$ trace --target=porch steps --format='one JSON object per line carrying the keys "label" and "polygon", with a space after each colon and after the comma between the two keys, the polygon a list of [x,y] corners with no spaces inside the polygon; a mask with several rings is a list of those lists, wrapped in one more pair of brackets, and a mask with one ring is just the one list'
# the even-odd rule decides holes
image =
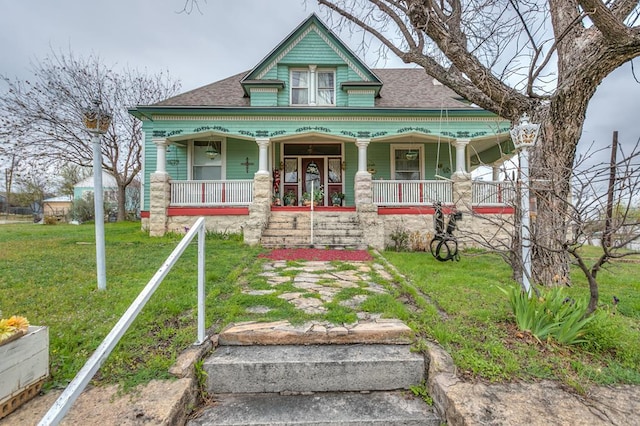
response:
{"label": "porch steps", "polygon": [[329,212],[315,211],[314,215],[313,244],[311,240],[311,213],[307,211],[303,212],[297,211],[292,212],[272,211],[268,226],[263,232],[261,243],[264,247],[276,248],[325,247],[334,248],[365,249],[367,245],[363,244],[363,233],[356,213],[352,211],[338,212]]}
{"label": "porch steps", "polygon": [[[247,345],[246,338],[233,342],[233,335],[224,338],[224,330],[219,339],[220,345],[202,364],[206,374],[206,385],[215,403],[204,409],[198,417],[189,421],[187,426],[230,425],[438,425],[443,423],[432,407],[413,395],[409,388],[422,382],[425,374],[424,356],[411,351],[409,344],[362,344],[356,338],[352,344],[290,344],[281,336],[268,343],[262,339],[259,345]],[[384,336],[385,329],[379,332]]]}

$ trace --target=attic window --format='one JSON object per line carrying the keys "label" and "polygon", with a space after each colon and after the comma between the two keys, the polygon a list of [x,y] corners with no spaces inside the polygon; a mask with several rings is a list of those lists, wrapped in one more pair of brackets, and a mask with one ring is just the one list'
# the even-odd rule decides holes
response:
{"label": "attic window", "polygon": [[335,105],[335,70],[331,69],[317,69],[312,65],[307,69],[294,69],[290,71],[291,105],[305,105],[316,106],[314,105],[326,106]]}

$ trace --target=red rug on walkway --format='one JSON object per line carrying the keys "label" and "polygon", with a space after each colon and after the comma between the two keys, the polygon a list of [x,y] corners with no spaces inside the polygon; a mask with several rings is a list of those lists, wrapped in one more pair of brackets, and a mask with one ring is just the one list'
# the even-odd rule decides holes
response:
{"label": "red rug on walkway", "polygon": [[292,260],[315,261],[368,261],[373,259],[371,255],[365,250],[335,250],[306,248],[292,249],[275,249],[265,254],[259,255],[273,260]]}

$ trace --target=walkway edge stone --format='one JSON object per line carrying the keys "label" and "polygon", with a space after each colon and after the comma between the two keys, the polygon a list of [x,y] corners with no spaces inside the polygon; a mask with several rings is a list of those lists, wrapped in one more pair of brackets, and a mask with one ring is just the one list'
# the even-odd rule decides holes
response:
{"label": "walkway edge stone", "polygon": [[295,327],[287,321],[280,321],[267,323],[249,322],[230,325],[219,334],[219,344],[228,346],[237,345],[295,345],[328,344],[411,344],[414,339],[414,332],[400,320],[388,319],[380,319],[369,322],[361,322],[352,326],[336,326],[326,323],[306,323]]}

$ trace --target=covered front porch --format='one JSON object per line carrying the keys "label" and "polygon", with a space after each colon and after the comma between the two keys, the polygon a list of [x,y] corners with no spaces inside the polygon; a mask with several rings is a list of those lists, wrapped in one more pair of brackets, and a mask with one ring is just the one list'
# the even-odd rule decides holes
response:
{"label": "covered front porch", "polygon": [[[226,145],[228,134],[210,131],[174,137],[154,138],[152,142],[156,145],[157,169],[150,177],[150,209],[143,219],[152,235],[161,235],[168,231],[182,231],[197,216],[206,216],[211,223],[210,229],[222,229],[229,232],[242,232],[247,243],[259,244],[273,209],[331,209],[357,212],[360,223],[382,227],[382,234],[369,238],[365,235],[365,244],[382,249],[390,232],[385,225],[391,215],[431,215],[433,203],[438,202],[466,213],[483,212],[507,214],[514,196],[513,184],[503,181],[472,181],[468,170],[471,163],[480,159],[472,154],[485,141],[469,139],[434,140],[432,135],[410,132],[390,138],[359,138],[331,135],[314,130],[300,134],[269,138],[243,138],[248,147],[253,144],[255,153],[246,149],[241,153],[246,157],[238,164],[248,172],[253,165],[258,167],[251,179],[227,179],[223,173],[220,179],[194,179],[197,170],[196,149],[207,149],[213,140],[222,172],[235,161]],[[173,155],[180,146],[187,150],[184,161],[191,164],[191,172],[182,174],[175,168],[169,173],[166,166],[172,167]]]}

